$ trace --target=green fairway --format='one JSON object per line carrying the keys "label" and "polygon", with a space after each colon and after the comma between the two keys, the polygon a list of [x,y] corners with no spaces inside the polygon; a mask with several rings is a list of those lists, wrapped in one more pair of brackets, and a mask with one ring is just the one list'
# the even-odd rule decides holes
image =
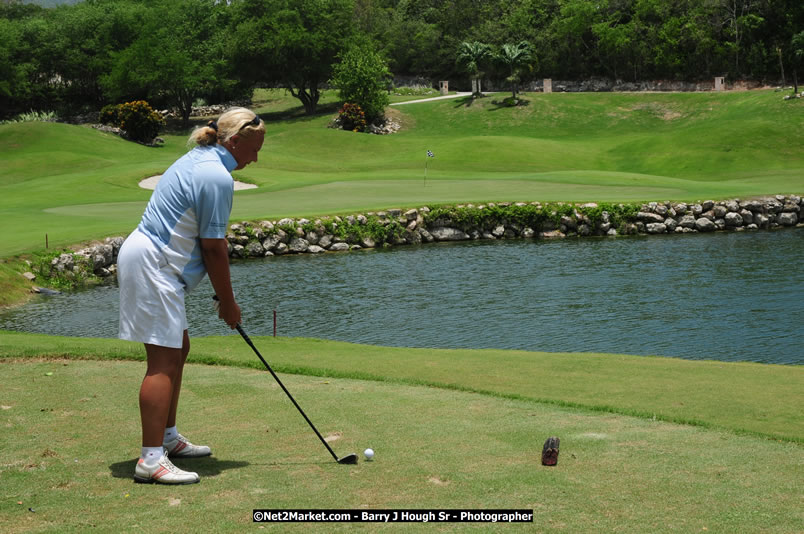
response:
{"label": "green fairway", "polygon": [[[265,91],[254,101],[258,111],[269,120],[267,138],[258,162],[235,176],[260,188],[236,193],[233,212],[234,219],[304,216],[435,203],[506,200],[621,201],[713,199],[804,192],[804,161],[801,122],[804,110],[798,102],[784,102],[773,91],[677,94],[526,94],[527,106],[502,107],[500,94],[477,100],[463,98],[405,105],[391,111],[406,127],[398,134],[386,136],[363,135],[325,128],[335,111],[334,93],[325,93],[322,106],[326,113],[315,117],[305,117],[282,91]],[[23,123],[0,126],[0,156],[4,171],[0,177],[1,215],[5,223],[0,258],[44,247],[46,233],[52,246],[67,246],[86,239],[129,232],[137,223],[150,193],[136,186],[142,178],[163,172],[186,148],[186,132],[165,136],[166,145],[150,149],[86,127],[47,123]],[[426,184],[423,176],[427,149],[437,156],[429,160]]]}
{"label": "green fairway", "polygon": [[[567,364],[572,355],[535,355],[550,374],[549,380],[537,375],[517,398],[408,383],[396,379],[391,371],[396,366],[427,381],[433,368],[462,369],[452,363],[453,351],[416,351],[428,359],[411,365],[395,350],[302,340],[255,339],[269,359],[286,361],[285,348],[292,351],[304,365],[321,356],[321,365],[369,367],[378,380],[330,377],[320,368],[307,376],[282,374],[283,381],[339,455],[375,448],[376,460],[345,467],[334,462],[266,370],[190,364],[185,372],[180,419],[180,431],[213,447],[213,457],[176,463],[203,476],[201,484],[179,487],[135,486],[131,478],[140,443],[136,393],[144,371],[142,362],[7,357],[29,351],[42,355],[72,352],[95,358],[133,356],[142,348],[114,341],[25,336],[27,347],[3,334],[4,359],[0,359],[3,387],[0,391],[3,460],[0,466],[0,530],[11,533],[152,530],[176,529],[210,532],[237,532],[251,527],[252,508],[351,508],[368,510],[386,508],[521,508],[534,510],[533,525],[412,525],[301,524],[265,527],[294,532],[475,530],[481,532],[525,531],[726,532],[797,532],[804,520],[800,506],[804,457],[801,444],[680,424],[530,400],[534,387],[545,396],[564,393],[564,385],[579,380],[594,390],[604,375],[610,389],[629,392],[641,371],[657,377],[651,385],[671,378],[650,360],[637,358],[621,367],[628,357],[600,356],[596,369],[585,369],[590,360]],[[760,375],[776,366],[721,364],[723,374],[697,368],[695,362],[679,362],[673,382],[705,380],[699,394],[716,403],[731,402],[722,385],[740,375]],[[194,339],[199,355],[216,362],[215,352],[245,362],[247,347],[233,338]],[[738,386],[746,400],[773,420],[777,403],[767,408],[761,389],[775,387],[783,374]],[[562,438],[558,467],[546,468],[539,464],[542,441],[552,434]],[[522,370],[503,361],[486,389],[498,389]],[[656,401],[671,408],[675,401],[697,403],[696,399],[669,399],[670,391]],[[470,362],[468,371],[453,373],[452,382],[460,382],[477,371]],[[801,398],[781,393],[801,414]],[[801,385],[800,368],[785,368],[794,378]],[[505,351],[483,351],[482,357],[503,356]]]}

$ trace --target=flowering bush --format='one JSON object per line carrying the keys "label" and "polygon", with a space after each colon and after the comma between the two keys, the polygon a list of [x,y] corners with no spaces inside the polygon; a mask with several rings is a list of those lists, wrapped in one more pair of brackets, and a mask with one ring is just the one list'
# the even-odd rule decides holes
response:
{"label": "flowering bush", "polygon": [[99,114],[99,123],[108,125],[118,126],[119,122],[119,105],[110,104],[103,107]]}
{"label": "flowering bush", "polygon": [[339,111],[339,115],[338,119],[341,126],[344,130],[351,130],[355,132],[361,132],[365,131],[367,124],[364,112],[359,105],[346,102]]}
{"label": "flowering bush", "polygon": [[100,114],[100,121],[105,124],[110,124],[120,127],[130,139],[140,142],[149,143],[158,135],[160,128],[166,123],[161,115],[154,111],[146,101],[134,101],[115,106],[111,105],[103,107]]}

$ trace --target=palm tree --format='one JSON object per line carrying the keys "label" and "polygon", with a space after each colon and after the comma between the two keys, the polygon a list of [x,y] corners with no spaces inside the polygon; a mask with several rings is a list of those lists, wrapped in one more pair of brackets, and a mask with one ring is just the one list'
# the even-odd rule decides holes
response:
{"label": "palm tree", "polygon": [[512,95],[516,100],[517,90],[517,85],[521,78],[523,69],[530,67],[533,60],[530,43],[526,41],[521,41],[520,43],[514,44],[506,44],[502,45],[501,53],[497,55],[497,60],[505,66],[511,74],[505,79],[511,83]]}
{"label": "palm tree", "polygon": [[477,41],[469,42],[464,41],[459,46],[457,56],[457,62],[464,67],[472,79],[472,84],[473,94],[481,94],[481,85],[480,81],[483,75],[481,68],[486,61],[492,57],[491,48],[489,45]]}

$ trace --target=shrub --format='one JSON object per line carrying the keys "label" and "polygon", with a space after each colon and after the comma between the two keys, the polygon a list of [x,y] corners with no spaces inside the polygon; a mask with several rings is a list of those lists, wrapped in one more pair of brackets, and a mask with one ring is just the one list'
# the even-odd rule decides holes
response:
{"label": "shrub", "polygon": [[389,102],[388,89],[391,76],[384,58],[376,52],[370,43],[360,43],[354,45],[340,56],[340,62],[333,66],[333,75],[331,83],[339,89],[339,94],[343,101],[358,104],[364,112],[366,120],[371,123],[383,118],[385,108]]}
{"label": "shrub", "polygon": [[[61,290],[70,290],[87,287],[100,281],[93,273],[91,264],[86,257],[65,249],[35,254],[31,264],[31,269],[38,279],[49,287]],[[52,262],[63,254],[71,254],[74,259],[75,265],[71,270],[59,271],[53,268]]]}
{"label": "shrub", "polygon": [[56,112],[52,111],[39,111],[31,110],[30,112],[18,114],[15,118],[5,121],[0,121],[0,124],[4,124],[28,122],[55,122],[58,118]]}
{"label": "shrub", "polygon": [[120,106],[118,105],[111,104],[103,107],[99,114],[99,122],[102,124],[117,126],[119,125],[119,112]]}
{"label": "shrub", "polygon": [[395,95],[402,96],[424,96],[435,95],[440,92],[435,89],[426,85],[414,85],[412,86],[404,86],[396,87],[393,91]]}
{"label": "shrub", "polygon": [[158,134],[161,127],[164,126],[165,122],[161,115],[154,111],[148,103],[144,101],[134,101],[126,103],[120,105],[118,111],[118,126],[124,130],[130,139],[140,142],[147,143],[151,142]]}
{"label": "shrub", "polygon": [[339,112],[339,123],[344,130],[350,130],[356,132],[361,132],[365,131],[367,124],[366,117],[364,112],[359,105],[346,102]]}
{"label": "shrub", "polygon": [[432,206],[429,212],[424,215],[425,225],[444,224],[457,227],[465,231],[478,228],[491,228],[502,223],[513,223],[540,231],[548,221],[558,227],[562,216],[575,217],[576,211],[588,217],[594,229],[599,229],[603,222],[603,211],[607,212],[610,226],[617,229],[626,223],[634,221],[640,205],[603,203],[595,207],[583,207],[567,203],[548,203],[541,205],[528,204],[522,205],[511,205],[503,204],[487,205],[482,209],[478,207]]}

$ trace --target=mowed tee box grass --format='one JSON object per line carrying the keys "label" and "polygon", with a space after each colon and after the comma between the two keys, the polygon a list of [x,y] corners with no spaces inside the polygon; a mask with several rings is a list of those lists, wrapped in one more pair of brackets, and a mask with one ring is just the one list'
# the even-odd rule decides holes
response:
{"label": "mowed tee box grass", "polygon": [[[799,443],[717,428],[662,422],[667,409],[697,409],[703,396],[733,420],[752,401],[768,420],[801,408],[801,398],[790,385],[801,378],[802,368],[603,355],[556,355],[502,351],[460,351],[391,349],[312,340],[276,338],[254,339],[319,429],[338,452],[374,448],[375,460],[345,467],[334,462],[271,377],[238,337],[196,338],[192,359],[216,365],[187,365],[182,396],[181,432],[202,438],[213,447],[213,456],[179,464],[202,475],[202,483],[178,488],[135,485],[131,478],[140,443],[136,394],[144,363],[112,360],[142,357],[141,347],[119,341],[0,333],[0,424],[5,428],[0,478],[6,499],[0,500],[0,530],[6,532],[152,529],[168,530],[180,524],[189,531],[237,532],[250,527],[252,509],[528,509],[534,511],[534,524],[364,525],[365,531],[462,531],[470,527],[483,532],[536,531],[592,532],[614,530],[630,532],[798,532],[804,518],[800,503],[804,451]],[[561,396],[575,388],[582,395],[610,395],[608,409],[533,399]],[[300,523],[275,526],[283,531],[352,532],[361,525]],[[558,466],[540,465],[541,443],[551,434],[562,438]],[[643,400],[640,417],[625,416],[615,408],[626,397]],[[739,395],[746,397],[735,411],[729,402]],[[659,418],[643,416],[656,407]]]}
{"label": "mowed tee box grass", "polygon": [[[268,130],[259,161],[235,176],[260,187],[235,194],[232,220],[320,215],[438,203],[501,201],[601,201],[698,200],[804,192],[804,139],[801,127],[804,108],[799,101],[785,101],[774,91],[675,94],[525,94],[526,106],[503,106],[504,94],[411,104],[388,109],[406,126],[399,133],[385,136],[359,134],[326,128],[335,112],[309,117],[293,112],[291,97],[272,91],[258,94],[256,109],[268,118]],[[5,170],[0,177],[4,237],[0,245],[0,258],[44,248],[47,233],[50,246],[57,247],[114,234],[127,234],[137,223],[151,192],[137,187],[140,179],[161,173],[187,149],[187,131],[167,134],[163,148],[148,148],[87,127],[48,123],[21,123],[0,126],[0,156]],[[427,149],[436,155],[428,163],[427,182],[424,173]]]}

